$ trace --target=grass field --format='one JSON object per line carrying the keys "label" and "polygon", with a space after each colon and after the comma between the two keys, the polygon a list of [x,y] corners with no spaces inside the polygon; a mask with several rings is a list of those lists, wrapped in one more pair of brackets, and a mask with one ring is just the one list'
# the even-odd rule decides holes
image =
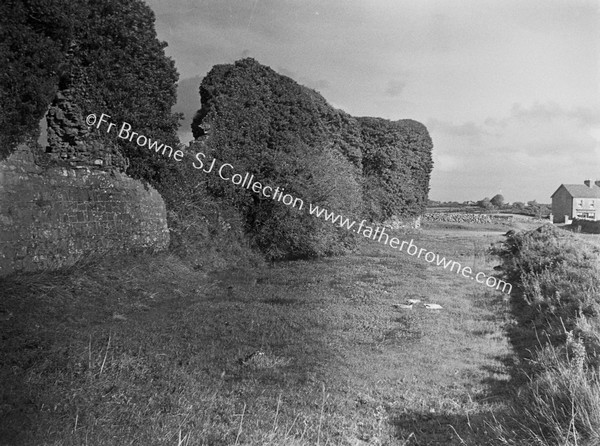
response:
{"label": "grass field", "polygon": [[[506,403],[511,352],[504,329],[509,322],[507,296],[461,276],[367,240],[357,254],[324,260],[283,262],[262,269],[213,272],[194,271],[172,255],[135,255],[88,262],[63,271],[14,276],[0,281],[2,319],[0,429],[1,444],[40,445],[478,445],[495,444],[490,424],[503,413]],[[491,242],[500,240],[502,228],[493,230],[429,229],[410,236],[419,245],[491,275],[496,261],[486,252]],[[412,298],[443,306],[432,311],[417,303],[410,309],[396,306]]]}

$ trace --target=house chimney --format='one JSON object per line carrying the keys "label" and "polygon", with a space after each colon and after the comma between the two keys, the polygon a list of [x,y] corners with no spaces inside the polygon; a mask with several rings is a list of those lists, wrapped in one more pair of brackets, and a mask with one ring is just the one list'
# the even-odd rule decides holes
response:
{"label": "house chimney", "polygon": [[586,186],[592,188],[590,187],[594,187],[593,186],[592,180],[585,180],[584,183]]}

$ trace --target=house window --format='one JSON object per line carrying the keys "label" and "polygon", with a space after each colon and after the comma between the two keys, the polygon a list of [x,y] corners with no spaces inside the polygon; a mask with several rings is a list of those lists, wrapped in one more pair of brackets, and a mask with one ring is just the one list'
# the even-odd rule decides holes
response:
{"label": "house window", "polygon": [[579,206],[582,207],[583,207],[583,200],[579,200]]}
{"label": "house window", "polygon": [[583,219],[591,220],[595,220],[595,213],[593,212],[577,212],[576,214],[576,218]]}

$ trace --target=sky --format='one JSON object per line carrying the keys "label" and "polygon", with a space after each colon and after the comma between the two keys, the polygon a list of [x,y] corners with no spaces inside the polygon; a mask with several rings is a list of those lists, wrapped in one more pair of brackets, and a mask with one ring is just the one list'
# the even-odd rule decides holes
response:
{"label": "sky", "polygon": [[502,194],[507,202],[536,200],[544,204],[561,184],[578,184],[587,179],[600,179],[600,0],[173,0],[146,0],[155,13],[158,38],[167,42],[166,54],[174,59],[180,75],[177,110],[186,114],[180,133],[183,143],[191,139],[190,123],[194,112],[200,108],[199,84],[212,66],[251,57],[302,84],[319,91],[330,104],[355,116],[373,116],[394,120],[411,118],[425,124],[432,138],[434,167],[431,175],[429,199],[462,202]]}

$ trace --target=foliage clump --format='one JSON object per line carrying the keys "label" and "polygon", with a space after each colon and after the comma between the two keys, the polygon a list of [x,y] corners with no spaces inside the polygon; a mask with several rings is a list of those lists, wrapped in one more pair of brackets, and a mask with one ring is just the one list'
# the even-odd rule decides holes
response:
{"label": "foliage clump", "polygon": [[[91,151],[98,146],[128,160],[127,174],[150,183],[161,193],[167,204],[172,249],[198,266],[217,263],[230,256],[244,257],[249,253],[242,239],[237,212],[229,206],[209,197],[205,185],[198,181],[196,171],[186,162],[177,163],[131,141],[117,137],[122,122],[130,123],[132,131],[175,148],[180,144],[176,133],[180,117],[170,111],[176,100],[176,84],[178,77],[173,60],[166,56],[164,50],[167,44],[158,40],[154,25],[155,17],[153,12],[142,0],[8,0],[0,3],[0,160],[9,155],[19,142],[38,139],[40,121],[50,107],[49,117],[69,114],[67,121],[74,127],[63,129],[67,145],[84,144],[83,150]],[[106,121],[100,128],[89,128],[84,118],[92,112],[99,119],[103,113],[111,117],[105,119],[117,125],[108,134]],[[48,134],[51,147],[53,127],[49,125]],[[228,247],[227,253],[222,252],[224,246]],[[71,137],[76,133],[79,140]]]}
{"label": "foliage clump", "polygon": [[[158,40],[154,26],[155,16],[151,9],[141,0],[118,1],[114,0],[8,0],[0,5],[0,62],[3,68],[0,78],[0,99],[3,106],[0,112],[1,156],[6,157],[18,142],[28,137],[36,137],[39,132],[39,122],[50,105],[67,98],[77,111],[79,124],[87,128],[84,119],[89,113],[110,115],[110,121],[119,125],[126,120],[136,132],[174,147],[178,142],[176,132],[180,116],[170,112],[176,101],[176,84],[178,77],[173,61],[164,54],[166,43]],[[128,172],[132,177],[148,180],[158,187],[171,168],[170,163],[131,142],[118,138],[115,128],[108,134],[105,128],[93,129],[89,138],[102,144],[115,146],[131,162]]]}
{"label": "foliage clump", "polygon": [[505,242],[496,252],[502,258],[505,277],[520,288],[520,292],[513,297],[512,308],[518,325],[510,331],[515,347],[525,361],[521,370],[526,375],[525,384],[519,391],[515,401],[517,425],[515,432],[522,436],[508,444],[538,444],[583,445],[596,445],[600,439],[600,272],[598,268],[599,250],[590,248],[572,235],[549,224],[528,232],[509,233]]}
{"label": "foliage clump", "polygon": [[[357,142],[358,133],[350,126],[344,126],[343,122],[352,122],[352,118],[331,108],[320,95],[250,59],[245,59],[233,65],[216,65],[204,79],[200,89],[202,106],[193,123],[194,136],[202,135],[201,125],[210,124],[209,136],[204,149],[207,155],[233,165],[237,173],[250,172],[260,183],[270,185],[304,201],[304,209],[294,208],[242,188],[235,188],[215,175],[208,177],[209,189],[213,195],[224,199],[240,210],[245,221],[246,232],[256,246],[270,258],[307,257],[339,253],[352,245],[349,232],[308,214],[309,203],[352,217],[360,214],[361,198],[360,176],[361,154]],[[339,123],[339,127],[332,127],[333,120]]]}
{"label": "foliage clump", "polygon": [[[121,124],[126,121],[137,134],[178,149],[179,143],[176,133],[180,116],[170,111],[176,100],[177,73],[173,61],[164,54],[165,43],[157,39],[152,11],[142,0],[9,0],[0,4],[0,60],[4,69],[0,76],[1,158],[8,156],[19,141],[38,137],[40,121],[50,106],[49,121],[67,113],[69,129],[59,133],[61,123],[49,125],[49,152],[56,154],[76,146],[78,150],[103,150],[124,160],[112,165],[127,169],[127,175],[150,182],[162,194],[170,210],[170,228],[182,247],[186,244],[184,234],[192,227],[202,228],[210,220],[221,221],[225,214],[269,258],[309,257],[341,253],[353,247],[353,232],[307,213],[309,203],[353,220],[383,221],[393,216],[412,215],[422,212],[427,198],[431,159],[431,141],[424,126],[411,120],[393,122],[374,118],[355,118],[330,106],[320,94],[248,58],[231,65],[216,65],[204,79],[200,88],[202,107],[193,123],[194,136],[200,137],[211,125],[210,136],[202,150],[267,184],[271,184],[304,201],[306,207],[302,212],[226,183],[214,175],[203,178],[185,162],[177,163],[116,135]],[[105,114],[118,126],[107,133],[108,123],[99,128],[87,126],[85,117],[91,114]],[[197,222],[188,209],[197,210]],[[188,157],[195,154],[194,147],[188,148]]]}
{"label": "foliage clump", "polygon": [[0,105],[0,159],[7,157],[16,144],[28,138],[37,136],[39,122],[55,94],[58,82],[58,75],[67,47],[64,31],[69,29],[70,23],[68,15],[73,12],[72,7],[62,11],[57,1],[31,2],[8,0],[0,3]]}
{"label": "foliage clump", "polygon": [[431,153],[432,141],[425,126],[412,120],[391,121],[379,118],[364,117],[358,119],[362,135],[363,171],[365,183],[365,205],[366,215],[376,221],[382,221],[394,216],[408,216],[422,213],[426,207],[432,163]]}
{"label": "foliage clump", "polygon": [[[431,140],[424,125],[410,120],[393,122],[376,118],[355,118],[330,106],[320,94],[299,84],[248,57],[233,64],[215,66],[202,81],[200,92],[202,105],[191,127],[196,138],[206,138],[206,151],[208,155],[233,165],[238,172],[249,172],[262,182],[284,188],[286,193],[332,211],[354,220],[367,219],[381,222],[393,216],[415,215],[422,212],[426,204],[431,168]],[[249,191],[232,188],[216,176],[209,180],[209,190],[216,196],[225,198],[243,213],[247,232],[254,243],[271,258],[326,255],[343,251],[353,246],[352,233],[308,214],[261,197]]]}

